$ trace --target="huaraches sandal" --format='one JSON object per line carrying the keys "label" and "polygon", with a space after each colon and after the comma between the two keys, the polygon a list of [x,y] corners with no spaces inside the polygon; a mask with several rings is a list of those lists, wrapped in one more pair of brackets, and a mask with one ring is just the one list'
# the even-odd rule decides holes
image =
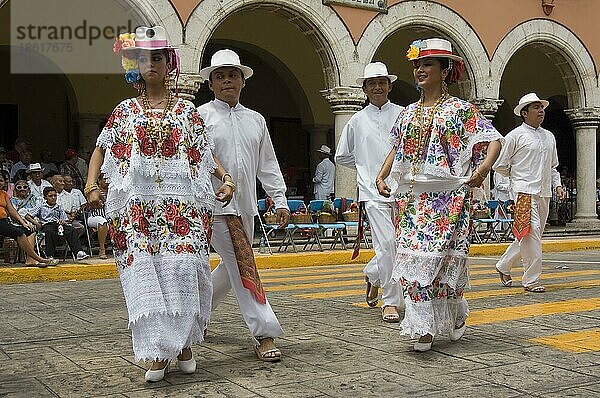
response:
{"label": "huaraches sandal", "polygon": [[382,320],[387,323],[398,323],[399,321],[399,315],[397,312],[397,308],[394,306],[384,306],[382,309]]}
{"label": "huaraches sandal", "polygon": [[540,285],[534,285],[532,286],[524,286],[524,290],[527,292],[538,293],[542,293],[546,291],[544,286]]}
{"label": "huaraches sandal", "polygon": [[277,362],[281,360],[281,352],[275,345],[271,337],[259,339],[259,345],[255,345],[254,350],[259,360],[267,362]]}
{"label": "huaraches sandal", "polygon": [[378,299],[378,287],[372,285],[369,280],[367,276],[365,276],[366,288],[366,303],[367,303],[369,307],[373,308],[377,306],[379,300]]}
{"label": "huaraches sandal", "polygon": [[506,287],[511,287],[513,282],[511,276],[507,274],[502,273],[497,267],[496,270],[498,272],[502,285]]}

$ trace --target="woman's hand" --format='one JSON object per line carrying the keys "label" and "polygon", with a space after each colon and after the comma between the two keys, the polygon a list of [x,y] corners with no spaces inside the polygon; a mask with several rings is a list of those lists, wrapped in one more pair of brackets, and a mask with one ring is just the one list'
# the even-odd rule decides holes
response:
{"label": "woman's hand", "polygon": [[222,184],[216,193],[216,197],[218,201],[224,203],[222,207],[226,207],[231,201],[233,197],[234,189],[232,186],[226,184]]}
{"label": "woman's hand", "polygon": [[100,192],[99,188],[88,193],[87,197],[88,203],[92,208],[98,209],[103,207],[104,205],[104,201],[102,197],[101,190]]}
{"label": "woman's hand", "polygon": [[485,175],[478,171],[478,169],[475,169],[475,170],[471,176],[465,183],[467,185],[472,188],[476,188],[481,187],[482,184],[486,177]]}
{"label": "woman's hand", "polygon": [[389,186],[387,185],[383,179],[378,177],[375,181],[379,194],[387,198],[391,196],[391,190]]}

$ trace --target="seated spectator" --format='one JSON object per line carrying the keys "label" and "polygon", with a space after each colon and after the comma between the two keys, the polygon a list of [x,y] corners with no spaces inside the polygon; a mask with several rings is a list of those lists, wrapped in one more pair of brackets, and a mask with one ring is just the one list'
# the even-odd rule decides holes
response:
{"label": "seated spectator", "polygon": [[20,156],[20,160],[13,165],[10,172],[10,176],[11,180],[15,178],[17,171],[22,170],[28,170],[29,166],[31,162],[31,152],[27,151],[23,151]]}
{"label": "seated spectator", "polygon": [[12,161],[6,158],[6,149],[2,146],[0,146],[0,169],[4,170],[10,174],[10,171],[13,165]]}
{"label": "seated spectator", "polygon": [[51,178],[52,187],[57,191],[57,202],[67,214],[69,223],[77,230],[78,236],[82,236],[85,232],[85,227],[78,219],[81,214],[81,205],[78,205],[72,194],[64,189],[65,185],[63,175],[57,174]]}
{"label": "seated spectator", "polygon": [[[43,190],[44,202],[37,204],[26,217],[27,220],[35,224],[45,235],[45,239],[46,245],[45,250],[46,254],[49,258],[53,258],[55,254],[55,249],[60,236],[64,236],[70,248],[72,253],[76,253],[77,260],[82,260],[90,256],[83,251],[76,231],[68,222],[68,216],[59,204],[57,204],[57,191],[52,187],[48,187]],[[34,220],[35,216],[39,221]]]}
{"label": "seated spectator", "polygon": [[73,201],[73,205],[79,209],[88,202],[80,189],[74,188],[73,184],[73,180],[70,175],[66,174],[67,175],[62,175],[64,184],[64,190],[71,194]]}
{"label": "seated spectator", "polygon": [[14,149],[6,153],[6,158],[14,163],[18,162],[21,158],[21,154],[26,151],[29,151],[29,142],[22,137],[17,137],[14,144]]}
{"label": "seated spectator", "polygon": [[44,150],[41,154],[41,161],[42,159],[41,165],[44,171],[44,178],[48,178],[53,175],[59,173],[58,167],[56,165],[52,160],[52,152],[48,150]]}
{"label": "seated spectator", "polygon": [[[35,228],[24,219],[19,214],[13,206],[6,193],[7,192],[0,188],[0,236],[7,237],[16,240],[19,247],[25,251],[26,257],[25,266],[34,266],[45,267],[48,265],[55,265],[58,263],[49,259],[40,257],[34,250],[33,245],[35,239],[33,235]],[[0,174],[0,186],[4,186],[5,182],[4,177]],[[14,225],[9,221],[9,216],[20,224],[21,225]]]}
{"label": "seated spectator", "polygon": [[[88,227],[97,230],[99,245],[99,259],[107,259],[105,245],[108,232],[108,221],[107,221],[104,207],[101,208],[97,209],[92,208],[89,212],[89,216],[87,222]],[[106,182],[103,173],[99,177],[97,182],[103,202],[105,202],[108,189],[108,185]]]}
{"label": "seated spectator", "polygon": [[67,149],[65,152],[65,162],[61,164],[59,170],[61,175],[69,174],[73,179],[73,186],[81,191],[84,187],[84,180],[81,173],[77,167],[78,157],[77,152],[73,149]]}
{"label": "seated spectator", "polygon": [[40,201],[35,195],[31,194],[29,185],[26,180],[16,180],[14,190],[14,194],[11,198],[11,202],[19,214],[24,218],[38,203]]}
{"label": "seated spectator", "polygon": [[4,179],[4,187],[0,188],[1,189],[5,190],[7,193],[9,198],[13,197],[14,189],[14,184],[10,182],[9,174],[6,170],[1,170],[0,173]]}
{"label": "seated spectator", "polygon": [[84,153],[88,156],[87,157],[83,157],[78,154],[76,165],[76,166],[80,172],[83,178],[84,183],[84,187],[87,182],[88,166],[88,162],[90,158],[91,154],[90,152],[86,152]]}
{"label": "seated spectator", "polygon": [[44,188],[53,186],[47,181],[41,178],[44,170],[40,164],[41,163],[33,163],[29,165],[27,173],[29,180],[29,185],[31,193],[35,196],[41,200],[43,199],[43,192]]}

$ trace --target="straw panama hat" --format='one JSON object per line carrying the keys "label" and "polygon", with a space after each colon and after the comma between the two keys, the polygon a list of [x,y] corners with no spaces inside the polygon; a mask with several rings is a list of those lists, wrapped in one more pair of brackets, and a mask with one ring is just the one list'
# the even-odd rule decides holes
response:
{"label": "straw panama hat", "polygon": [[237,53],[232,50],[228,49],[223,49],[214,53],[211,59],[211,63],[209,67],[206,67],[200,70],[199,75],[204,80],[209,80],[210,74],[215,70],[222,67],[233,67],[237,68],[241,70],[245,79],[250,78],[253,74],[253,70],[249,67],[241,64],[240,58]]}
{"label": "straw panama hat", "polygon": [[323,145],[318,149],[316,151],[327,155],[331,155],[331,150],[327,145]]}
{"label": "straw panama hat", "polygon": [[537,95],[536,93],[531,93],[524,95],[519,101],[518,105],[514,108],[514,114],[518,116],[521,116],[521,110],[525,107],[532,103],[537,102],[543,103],[542,104],[544,109],[549,106],[549,101],[540,99]]}
{"label": "straw panama hat", "polygon": [[398,76],[388,73],[387,67],[384,63],[380,62],[373,62],[375,63],[370,63],[365,66],[363,76],[356,79],[357,84],[362,86],[363,83],[366,79],[378,77],[387,77],[392,82],[396,81]]}

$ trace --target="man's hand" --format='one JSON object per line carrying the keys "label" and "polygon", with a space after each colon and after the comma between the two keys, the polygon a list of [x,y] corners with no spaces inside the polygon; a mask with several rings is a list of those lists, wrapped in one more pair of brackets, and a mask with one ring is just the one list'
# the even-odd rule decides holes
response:
{"label": "man's hand", "polygon": [[284,228],[288,225],[290,218],[290,212],[288,209],[282,208],[278,208],[280,209],[276,209],[276,218],[278,225],[279,223],[279,228]]}
{"label": "man's hand", "polygon": [[391,196],[391,191],[390,187],[386,184],[384,180],[380,178],[376,178],[376,186],[379,192],[379,194],[387,198]]}
{"label": "man's hand", "polygon": [[561,185],[556,188],[556,193],[559,201],[561,201],[565,199],[566,195],[564,190]]}

